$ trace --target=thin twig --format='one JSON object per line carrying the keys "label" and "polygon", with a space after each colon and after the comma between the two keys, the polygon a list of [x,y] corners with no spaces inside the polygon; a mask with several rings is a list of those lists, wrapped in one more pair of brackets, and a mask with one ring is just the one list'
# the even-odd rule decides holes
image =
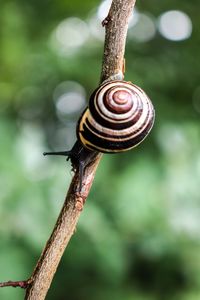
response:
{"label": "thin twig", "polygon": [[[73,178],[62,209],[52,233],[38,261],[34,271],[28,282],[25,298],[27,300],[41,300],[45,299],[47,293],[58,265],[65,249],[70,239],[73,234],[81,212],[83,208],[86,199],[89,193],[95,174],[99,162],[101,158],[101,154],[97,154],[96,156],[89,166],[87,166],[84,174],[82,183],[83,187],[79,193],[76,192],[79,186],[79,175],[77,171]],[[123,73],[124,69],[124,52],[129,18],[135,4],[135,0],[113,0],[108,16],[103,22],[106,29],[105,42],[101,78],[101,82],[120,71]]]}
{"label": "thin twig", "polygon": [[2,282],[0,283],[0,287],[15,287],[13,288],[19,287],[23,289],[26,289],[29,284],[29,281],[25,280],[26,281],[12,281]]}

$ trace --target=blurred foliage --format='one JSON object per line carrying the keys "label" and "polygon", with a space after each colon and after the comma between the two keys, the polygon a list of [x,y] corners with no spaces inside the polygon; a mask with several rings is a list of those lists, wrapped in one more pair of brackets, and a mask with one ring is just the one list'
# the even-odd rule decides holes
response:
{"label": "blurred foliage", "polygon": [[[136,27],[129,28],[126,52],[126,78],[141,86],[151,98],[156,108],[156,122],[150,137],[141,145],[133,151],[117,155],[104,155],[101,163],[89,198],[80,220],[76,234],[73,238],[63,258],[47,298],[60,300],[68,298],[72,300],[87,299],[105,300],[109,299],[140,300],[197,300],[200,296],[200,198],[199,194],[200,178],[200,129],[199,124],[200,102],[200,63],[199,40],[200,32],[199,1],[175,1],[141,0],[137,2],[137,11],[150,17],[155,27],[155,34],[144,42],[133,37]],[[1,194],[0,199],[0,281],[19,280],[28,278],[52,229],[62,204],[71,178],[70,167],[62,158],[42,158],[42,152],[48,149],[65,149],[71,147],[75,139],[75,125],[82,105],[72,114],[59,112],[57,95],[63,82],[68,84],[73,81],[84,87],[88,98],[91,92],[98,84],[100,75],[103,46],[100,21],[96,13],[101,1],[75,1],[1,0],[0,23],[0,133],[1,140],[0,173]],[[168,10],[180,10],[186,13],[192,21],[193,30],[190,38],[182,41],[171,41],[163,37],[158,30],[158,17]],[[19,289],[6,288],[0,290],[0,299],[22,299],[25,292]],[[82,41],[75,39],[78,29],[62,27],[65,19],[85,30]],[[65,41],[59,40],[64,28],[66,32]],[[96,29],[98,34],[92,34]]]}

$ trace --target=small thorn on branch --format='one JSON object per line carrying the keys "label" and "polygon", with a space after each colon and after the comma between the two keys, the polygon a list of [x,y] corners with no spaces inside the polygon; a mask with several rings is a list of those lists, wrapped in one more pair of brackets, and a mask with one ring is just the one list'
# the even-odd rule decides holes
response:
{"label": "small thorn on branch", "polygon": [[29,283],[29,281],[27,280],[23,281],[13,281],[1,282],[0,284],[0,288],[3,287],[10,287],[10,286],[15,288],[18,287],[23,288],[21,289],[26,289],[28,287]]}
{"label": "small thorn on branch", "polygon": [[112,19],[108,13],[108,16],[103,20],[101,24],[102,24],[103,27],[105,27]]}

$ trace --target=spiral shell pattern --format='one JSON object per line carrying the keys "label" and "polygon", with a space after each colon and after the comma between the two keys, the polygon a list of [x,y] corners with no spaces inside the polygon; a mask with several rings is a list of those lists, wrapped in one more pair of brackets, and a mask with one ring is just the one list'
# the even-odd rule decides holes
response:
{"label": "spiral shell pattern", "polygon": [[148,97],[141,88],[129,82],[116,80],[117,81],[110,81],[102,85],[97,89],[94,92],[90,98],[89,107],[85,110],[78,123],[77,130],[77,136],[84,146],[89,149],[105,153],[119,152],[128,150],[138,145],[147,136],[153,125],[155,115],[153,105]]}

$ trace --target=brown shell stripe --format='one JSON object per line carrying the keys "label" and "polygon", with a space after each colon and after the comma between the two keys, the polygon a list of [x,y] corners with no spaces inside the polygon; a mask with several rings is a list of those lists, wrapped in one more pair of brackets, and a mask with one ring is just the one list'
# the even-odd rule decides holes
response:
{"label": "brown shell stripe", "polygon": [[108,82],[99,87],[92,95],[89,102],[89,108],[83,114],[79,122],[77,130],[77,136],[86,147],[90,149],[108,153],[125,151],[134,147],[140,143],[148,134],[153,125],[155,113],[151,102],[145,93],[138,87],[129,82],[119,81],[111,81],[113,82]]}

